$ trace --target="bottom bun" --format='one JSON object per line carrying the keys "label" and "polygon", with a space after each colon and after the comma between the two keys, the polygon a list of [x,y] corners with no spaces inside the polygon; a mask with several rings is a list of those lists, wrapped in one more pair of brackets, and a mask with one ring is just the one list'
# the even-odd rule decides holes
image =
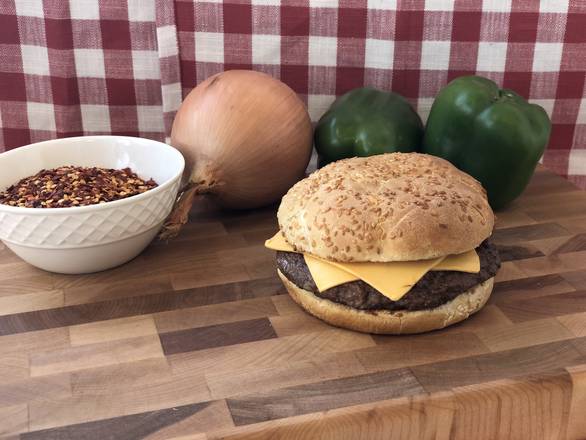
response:
{"label": "bottom bun", "polygon": [[298,287],[277,270],[278,274],[293,300],[308,312],[318,318],[332,325],[366,333],[387,334],[407,334],[420,333],[443,328],[464,320],[484,306],[491,294],[494,282],[494,277],[489,279],[467,291],[459,295],[451,301],[432,309],[411,311],[405,310],[399,311],[377,310],[366,311],[356,309],[318,297],[311,292]]}

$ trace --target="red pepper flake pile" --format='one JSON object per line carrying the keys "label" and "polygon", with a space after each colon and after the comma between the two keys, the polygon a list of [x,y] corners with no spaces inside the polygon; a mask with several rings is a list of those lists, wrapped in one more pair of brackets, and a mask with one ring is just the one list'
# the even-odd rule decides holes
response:
{"label": "red pepper flake pile", "polygon": [[47,170],[42,170],[35,175],[23,179],[0,193],[0,204],[20,207],[37,208],[60,208],[91,205],[122,199],[142,193],[158,186],[153,179],[145,181],[139,178],[129,167],[121,170],[89,167],[63,166],[58,168]]}

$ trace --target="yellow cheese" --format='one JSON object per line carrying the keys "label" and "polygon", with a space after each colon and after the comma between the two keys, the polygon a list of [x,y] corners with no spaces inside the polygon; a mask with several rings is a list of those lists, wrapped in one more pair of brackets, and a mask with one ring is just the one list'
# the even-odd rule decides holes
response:
{"label": "yellow cheese", "polygon": [[[355,263],[342,263],[326,260],[312,255],[304,254],[305,261],[319,291],[323,291],[335,286],[360,279],[374,288],[393,301],[397,301],[403,296],[430,270],[449,270],[476,273],[480,270],[479,258],[475,250],[460,254],[428,260],[400,262],[374,263],[369,262]],[[275,236],[265,242],[265,246],[271,249],[290,252],[296,252],[293,248],[285,239],[280,231]]]}
{"label": "yellow cheese", "polygon": [[460,254],[450,255],[443,259],[438,265],[434,266],[432,270],[437,271],[441,270],[450,271],[455,271],[473,273],[478,273],[480,270],[480,262],[479,257],[476,251],[474,249]]}
{"label": "yellow cheese", "polygon": [[[385,296],[394,301],[398,300],[408,292],[413,286],[419,280],[430,270],[436,265],[442,261],[443,257],[435,259],[429,260],[382,263],[372,263],[368,262],[360,263],[341,263],[330,261],[326,261],[330,264],[340,269],[351,273],[380,292]],[[323,277],[318,272],[317,277]]]}
{"label": "yellow cheese", "polygon": [[287,242],[281,231],[279,231],[271,238],[265,241],[265,247],[274,250],[278,251],[291,252],[296,252],[292,246]]}
{"label": "yellow cheese", "polygon": [[328,261],[312,256],[308,254],[304,254],[304,259],[314,280],[319,291],[321,292],[330,288],[346,283],[359,280],[359,277],[351,273],[332,264]]}
{"label": "yellow cheese", "polygon": [[[358,270],[348,271],[347,263],[335,263],[306,254],[304,254],[304,258],[317,287],[320,292],[339,285],[361,279],[379,290],[380,289],[367,281],[366,275],[362,270],[357,277]],[[477,273],[480,269],[479,259],[477,254],[474,250],[461,254],[448,256],[435,265],[432,264],[435,260],[429,261],[433,266],[429,269],[433,271],[442,270],[453,270],[462,272]],[[405,273],[411,273],[410,279],[416,281],[413,284],[405,283],[412,287],[420,278],[424,276],[427,270],[420,275],[421,271],[419,271],[408,262],[403,262],[399,265],[396,263],[354,263],[362,265],[360,267],[370,267],[369,273],[378,273],[378,277],[396,276],[394,270],[401,270]],[[386,280],[387,286],[391,280]]]}

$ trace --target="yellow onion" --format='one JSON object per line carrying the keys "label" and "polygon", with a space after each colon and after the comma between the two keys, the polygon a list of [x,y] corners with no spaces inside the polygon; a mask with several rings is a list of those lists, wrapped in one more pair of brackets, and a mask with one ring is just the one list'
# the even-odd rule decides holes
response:
{"label": "yellow onion", "polygon": [[261,72],[238,70],[233,70],[217,74],[202,82],[188,94],[177,113],[172,127],[171,144],[185,156],[187,183],[181,192],[178,201],[161,234],[161,238],[169,238],[177,234],[182,224],[186,222],[195,195],[206,194],[214,197],[224,207],[241,209],[256,208],[278,201],[290,187],[303,176],[311,155],[312,145],[312,131],[310,119],[304,104],[287,85]]}

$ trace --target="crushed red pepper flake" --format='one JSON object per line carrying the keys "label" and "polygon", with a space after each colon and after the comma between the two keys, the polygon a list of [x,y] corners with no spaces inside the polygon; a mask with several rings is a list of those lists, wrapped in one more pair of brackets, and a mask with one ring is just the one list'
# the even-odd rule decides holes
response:
{"label": "crushed red pepper flake", "polygon": [[94,167],[63,166],[58,168],[47,170],[43,169],[39,173],[21,180],[0,193],[0,204],[18,207],[39,208],[60,208],[100,204],[126,198],[143,193],[158,186],[152,178],[146,181],[137,176],[130,168],[118,169],[110,169]]}

